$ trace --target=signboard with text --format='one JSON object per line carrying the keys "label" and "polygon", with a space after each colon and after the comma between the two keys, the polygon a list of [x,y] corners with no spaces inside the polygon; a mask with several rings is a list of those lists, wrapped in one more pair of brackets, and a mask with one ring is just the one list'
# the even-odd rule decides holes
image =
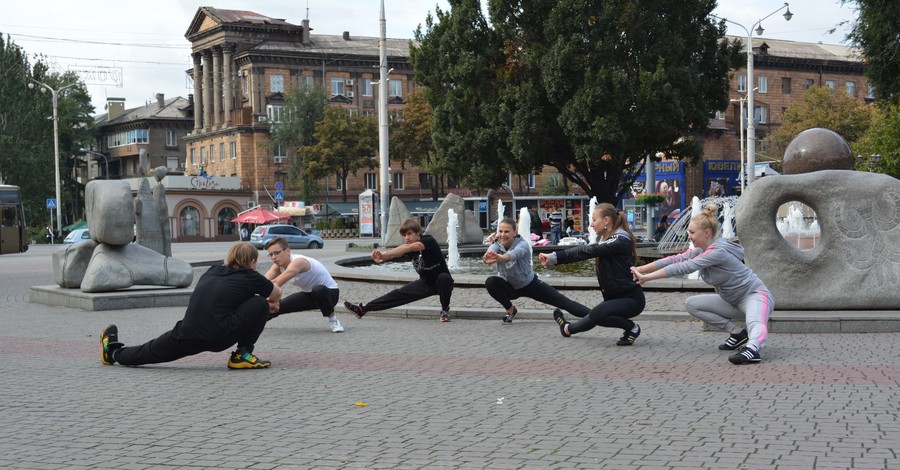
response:
{"label": "signboard with text", "polygon": [[359,195],[359,236],[375,236],[375,207],[374,192],[371,190],[367,190]]}

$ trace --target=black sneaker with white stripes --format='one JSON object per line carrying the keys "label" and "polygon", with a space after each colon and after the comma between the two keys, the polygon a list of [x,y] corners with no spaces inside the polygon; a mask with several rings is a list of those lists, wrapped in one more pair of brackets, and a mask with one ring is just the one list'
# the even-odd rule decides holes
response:
{"label": "black sneaker with white stripes", "polygon": [[719,350],[735,350],[747,343],[748,339],[748,333],[746,329],[744,329],[739,333],[732,333],[729,337],[723,344],[719,345]]}
{"label": "black sneaker with white stripes", "polygon": [[752,348],[748,347],[743,347],[740,352],[734,354],[729,357],[729,361],[733,364],[739,365],[748,364],[755,364],[760,362],[761,358],[758,352]]}

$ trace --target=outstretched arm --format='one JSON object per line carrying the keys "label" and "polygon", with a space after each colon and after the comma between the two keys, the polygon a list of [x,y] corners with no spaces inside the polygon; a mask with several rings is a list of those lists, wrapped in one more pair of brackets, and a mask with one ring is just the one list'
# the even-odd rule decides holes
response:
{"label": "outstretched arm", "polygon": [[411,252],[419,252],[425,249],[424,244],[419,241],[407,243],[386,251],[373,250],[372,257],[375,262],[379,264],[394,259],[399,258]]}
{"label": "outstretched arm", "polygon": [[299,258],[292,260],[286,269],[279,274],[280,269],[274,264],[266,273],[265,277],[273,281],[274,284],[278,286],[282,286],[297,275],[310,270],[312,265],[304,258],[300,257]]}

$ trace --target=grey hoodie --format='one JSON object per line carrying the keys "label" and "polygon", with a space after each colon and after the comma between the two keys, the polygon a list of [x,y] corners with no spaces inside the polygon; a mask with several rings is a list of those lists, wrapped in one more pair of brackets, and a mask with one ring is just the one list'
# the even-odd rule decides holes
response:
{"label": "grey hoodie", "polygon": [[702,280],[715,288],[717,294],[724,300],[732,305],[736,305],[751,293],[760,289],[767,289],[760,279],[743,263],[744,251],[741,246],[719,236],[705,251],[699,248],[691,249],[681,254],[668,257],[655,261],[657,268],[664,269],[670,277],[682,276],[698,270]]}
{"label": "grey hoodie", "polygon": [[498,270],[498,275],[504,279],[515,289],[520,289],[531,283],[535,276],[532,265],[532,250],[531,245],[520,236],[518,234],[512,241],[508,250],[497,240],[489,246],[488,250],[502,255],[508,253],[510,256],[510,262],[500,262],[496,263]]}

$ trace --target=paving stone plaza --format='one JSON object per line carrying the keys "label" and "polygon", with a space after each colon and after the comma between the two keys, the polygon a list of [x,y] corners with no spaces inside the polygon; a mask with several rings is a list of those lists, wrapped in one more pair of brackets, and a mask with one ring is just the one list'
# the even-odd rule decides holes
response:
{"label": "paving stone plaza", "polygon": [[[205,353],[172,363],[132,368],[99,363],[98,333],[108,322],[118,324],[120,340],[133,346],[170,329],[183,315],[184,307],[92,311],[30,303],[30,286],[53,284],[50,246],[36,245],[24,254],[0,256],[0,301],[3,405],[0,409],[0,468],[249,468],[260,469],[327,468],[542,468],[877,469],[900,468],[900,423],[897,400],[900,385],[900,333],[772,334],[759,365],[733,366],[717,347],[728,334],[708,331],[683,312],[683,301],[691,292],[648,291],[647,313],[637,318],[644,331],[633,347],[615,346],[620,331],[599,328],[571,338],[562,338],[545,305],[516,300],[517,307],[532,314],[509,325],[501,324],[502,309],[481,288],[456,288],[452,305],[461,312],[449,323],[438,322],[436,298],[414,303],[405,314],[368,315],[360,320],[339,306],[338,315],[347,331],[334,335],[318,311],[283,315],[269,323],[254,351],[274,364],[267,370],[228,370],[228,353]],[[230,243],[173,244],[174,257],[193,263],[222,259]],[[339,280],[343,299],[365,302],[395,286],[390,284]],[[344,241],[328,241],[324,250],[300,252],[328,261],[348,256]],[[598,303],[598,290],[568,291],[582,303]],[[270,262],[262,255],[258,269],[265,270]],[[195,279],[207,268],[196,267]]]}

